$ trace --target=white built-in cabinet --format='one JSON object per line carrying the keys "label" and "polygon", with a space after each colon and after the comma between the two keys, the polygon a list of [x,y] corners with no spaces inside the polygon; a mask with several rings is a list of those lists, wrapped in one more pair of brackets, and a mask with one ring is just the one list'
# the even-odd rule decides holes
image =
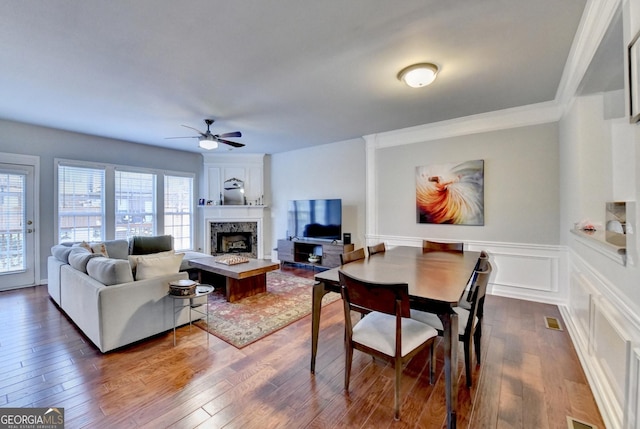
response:
{"label": "white built-in cabinet", "polygon": [[241,155],[231,154],[227,155],[213,154],[203,154],[204,162],[204,181],[200,197],[206,201],[211,201],[213,205],[217,205],[221,204],[221,197],[224,193],[224,183],[229,180],[234,179],[244,182],[244,195],[246,199],[247,205],[264,205],[264,190],[263,185],[264,179],[263,174],[264,154],[251,154]]}

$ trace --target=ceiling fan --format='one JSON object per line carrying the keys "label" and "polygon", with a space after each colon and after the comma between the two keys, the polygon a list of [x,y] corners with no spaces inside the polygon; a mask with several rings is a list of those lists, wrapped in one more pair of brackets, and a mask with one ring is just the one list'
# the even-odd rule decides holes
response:
{"label": "ceiling fan", "polygon": [[209,127],[214,123],[214,119],[205,119],[204,121],[207,126],[206,133],[187,125],[182,125],[182,126],[193,130],[197,132],[200,136],[170,137],[166,139],[199,138],[199,147],[208,150],[216,149],[218,147],[218,143],[222,143],[233,147],[238,148],[245,146],[244,144],[226,140],[229,137],[241,137],[242,135],[240,131],[238,131],[220,134],[212,134]]}

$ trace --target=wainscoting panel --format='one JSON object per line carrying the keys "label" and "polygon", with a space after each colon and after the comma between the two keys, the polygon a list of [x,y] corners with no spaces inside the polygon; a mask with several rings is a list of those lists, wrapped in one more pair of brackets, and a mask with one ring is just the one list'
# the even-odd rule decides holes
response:
{"label": "wainscoting panel", "polygon": [[558,287],[556,279],[557,273],[557,258],[532,256],[530,255],[518,255],[501,253],[493,255],[497,269],[493,282],[495,288],[506,288],[529,289],[537,291],[557,291]]}
{"label": "wainscoting panel", "polygon": [[[568,294],[567,282],[560,279],[566,279],[566,250],[564,246],[522,244],[518,243],[480,242],[465,241],[465,249],[475,251],[486,251],[489,255],[493,268],[488,291],[491,294],[514,298],[560,305],[565,305]],[[391,247],[396,246],[410,246],[421,247],[423,238],[375,235],[366,237],[366,245],[382,242]],[[431,238],[436,241],[448,241],[436,238]]]}
{"label": "wainscoting panel", "polygon": [[580,272],[574,271],[570,273],[569,294],[569,301],[571,304],[573,322],[577,327],[576,334],[573,338],[574,343],[579,342],[579,346],[585,350],[592,348],[589,341],[591,337],[590,333],[592,332],[591,324],[593,308],[593,299],[596,295],[596,290]]}
{"label": "wainscoting panel", "polygon": [[605,381],[610,387],[611,392],[614,396],[616,403],[621,405],[624,403],[626,383],[626,373],[628,366],[629,359],[630,341],[627,334],[622,327],[618,326],[613,317],[613,310],[606,300],[601,297],[594,300],[594,306],[593,319],[594,323],[592,344],[594,363],[606,378]]}
{"label": "wainscoting panel", "polygon": [[562,287],[559,279],[563,278],[562,262],[566,255],[565,248],[558,246],[520,245],[493,243],[469,243],[467,247],[471,250],[486,250],[489,254],[494,270],[490,282],[490,287],[488,293],[502,296],[561,305],[566,304],[567,292],[566,284]]}
{"label": "wainscoting panel", "polygon": [[628,401],[627,412],[624,427],[632,429],[640,429],[640,420],[638,417],[640,413],[640,348],[633,348],[631,356],[630,376],[629,378]]}
{"label": "wainscoting panel", "polygon": [[640,405],[638,394],[640,390],[640,352],[639,348],[640,330],[639,315],[635,314],[615,293],[616,288],[589,266],[577,253],[572,252],[570,256],[570,298],[566,307],[560,307],[562,315],[584,369],[601,412],[608,428],[640,429],[640,423],[637,418]]}

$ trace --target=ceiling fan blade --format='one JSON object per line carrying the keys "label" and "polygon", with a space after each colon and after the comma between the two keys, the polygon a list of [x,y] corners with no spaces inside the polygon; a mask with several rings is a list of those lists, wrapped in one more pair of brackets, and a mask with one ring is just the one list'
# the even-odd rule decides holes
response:
{"label": "ceiling fan blade", "polygon": [[230,132],[217,135],[215,136],[219,138],[236,137],[242,137],[242,133],[240,131],[236,131],[234,132]]}
{"label": "ceiling fan blade", "polygon": [[206,137],[207,135],[207,134],[193,127],[186,125],[183,124],[182,126],[193,130],[200,134],[201,136]]}
{"label": "ceiling fan blade", "polygon": [[223,143],[237,148],[244,147],[245,145],[241,143],[234,142],[218,138],[216,140],[221,143]]}

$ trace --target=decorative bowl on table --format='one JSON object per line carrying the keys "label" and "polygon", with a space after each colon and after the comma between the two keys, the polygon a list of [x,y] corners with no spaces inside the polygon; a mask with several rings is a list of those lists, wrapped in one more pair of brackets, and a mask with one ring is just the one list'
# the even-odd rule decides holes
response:
{"label": "decorative bowl on table", "polygon": [[169,282],[170,292],[171,295],[180,296],[189,296],[195,294],[198,283],[191,280],[185,279],[174,281]]}

